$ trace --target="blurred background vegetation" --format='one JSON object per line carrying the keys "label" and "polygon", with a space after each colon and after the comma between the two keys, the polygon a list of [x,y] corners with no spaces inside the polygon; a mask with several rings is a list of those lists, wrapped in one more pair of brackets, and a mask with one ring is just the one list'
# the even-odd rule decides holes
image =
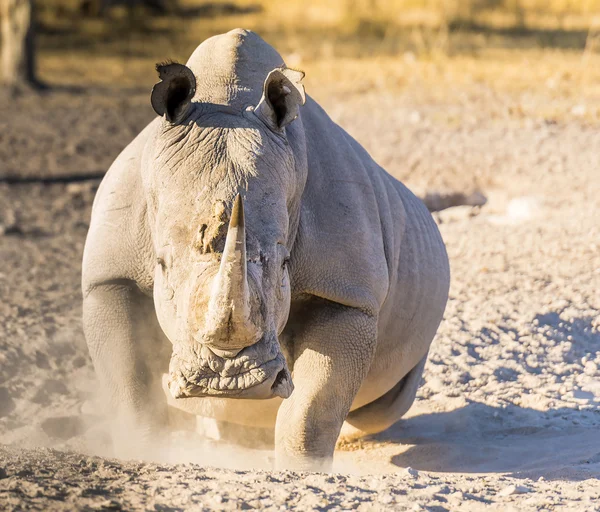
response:
{"label": "blurred background vegetation", "polygon": [[207,37],[238,27],[254,29],[282,53],[288,65],[302,67],[328,76],[327,63],[349,61],[348,66],[363,74],[375,64],[377,68],[396,65],[399,59],[446,63],[465,65],[485,79],[504,81],[503,86],[511,87],[531,80],[523,75],[522,64],[512,71],[506,62],[527,59],[532,76],[541,73],[546,80],[556,75],[546,64],[549,58],[559,68],[566,66],[565,73],[587,88],[591,82],[593,56],[600,53],[600,0],[327,0],[233,0],[0,0],[0,5],[34,2],[37,53],[42,82],[64,84],[112,84],[129,85],[150,83],[154,76],[152,62],[169,58],[185,61],[196,46]]}
{"label": "blurred background vegetation", "polygon": [[[61,41],[100,43],[134,31],[140,34],[158,33],[164,36],[168,34],[180,41],[192,36],[193,42],[237,24],[278,37],[293,35],[302,39],[303,45],[313,51],[320,50],[314,36],[320,35],[333,44],[341,44],[345,51],[348,43],[356,43],[350,50],[363,53],[373,51],[392,52],[408,48],[420,52],[438,51],[451,53],[477,50],[487,44],[502,44],[502,36],[517,38],[517,45],[568,48],[584,48],[590,35],[600,28],[600,0],[328,0],[288,0],[284,2],[268,0],[206,1],[198,0],[46,0],[38,3],[39,15],[43,30],[47,35],[64,36]],[[188,29],[182,34],[182,21]],[[370,44],[365,47],[365,38]]]}
{"label": "blurred background vegetation", "polygon": [[[96,172],[106,169],[116,155],[155,114],[149,106],[149,90],[157,80],[154,63],[171,58],[185,63],[198,44],[208,37],[239,27],[255,30],[281,53],[287,65],[305,70],[307,91],[382,162],[402,178],[413,172],[403,164],[399,146],[405,139],[407,155],[413,154],[423,132],[442,127],[450,137],[490,124],[553,125],[574,121],[596,127],[600,122],[600,0],[120,0],[35,0],[38,79],[51,87],[43,100],[25,95],[15,102],[0,99],[0,174],[16,174]],[[0,0],[0,6],[31,0]],[[455,180],[464,173],[457,168]]]}
{"label": "blurred background vegetation", "polygon": [[[184,61],[202,39],[238,26],[255,30],[293,60],[287,64],[335,58],[370,59],[410,54],[421,59],[444,59],[456,57],[489,58],[491,52],[518,50],[544,50],[591,54],[600,51],[600,0],[328,0],[289,0],[283,1],[261,0],[211,1],[189,0],[38,0],[39,39],[38,46],[42,59],[46,58],[47,67],[42,64],[41,74],[55,75],[62,69],[62,76],[76,74],[77,61],[88,66],[91,54],[106,79],[117,78],[127,80],[133,70],[147,59],[162,59],[167,55]],[[74,69],[63,69],[59,61],[67,56]]]}

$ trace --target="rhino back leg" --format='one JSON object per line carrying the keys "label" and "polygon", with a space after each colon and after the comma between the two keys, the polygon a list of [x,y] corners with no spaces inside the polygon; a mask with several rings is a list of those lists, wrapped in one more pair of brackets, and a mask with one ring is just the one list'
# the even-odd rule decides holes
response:
{"label": "rhino back leg", "polygon": [[341,438],[350,441],[364,436],[381,432],[387,429],[400,420],[413,404],[422,376],[427,358],[427,353],[410,372],[385,394],[377,399],[349,413],[341,432]]}
{"label": "rhino back leg", "polygon": [[91,357],[101,386],[99,391],[105,400],[112,418],[112,435],[116,455],[123,457],[155,456],[161,448],[155,442],[167,422],[167,408],[160,382],[161,373],[168,367],[168,346],[157,322],[152,300],[141,293],[132,281],[125,280],[113,280],[93,287],[84,297],[83,314],[84,329]]}

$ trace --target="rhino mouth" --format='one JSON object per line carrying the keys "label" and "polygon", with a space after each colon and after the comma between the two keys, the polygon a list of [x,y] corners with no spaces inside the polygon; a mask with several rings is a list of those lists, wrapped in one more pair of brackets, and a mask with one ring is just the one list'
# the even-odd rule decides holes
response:
{"label": "rhino mouth", "polygon": [[195,397],[223,397],[257,399],[266,399],[276,397],[288,398],[293,390],[293,384],[285,358],[280,349],[277,340],[271,337],[270,341],[264,338],[252,346],[245,348],[232,358],[221,357],[213,352],[205,345],[200,345],[190,349],[179,351],[175,350],[171,359],[168,383],[169,392],[176,399]]}

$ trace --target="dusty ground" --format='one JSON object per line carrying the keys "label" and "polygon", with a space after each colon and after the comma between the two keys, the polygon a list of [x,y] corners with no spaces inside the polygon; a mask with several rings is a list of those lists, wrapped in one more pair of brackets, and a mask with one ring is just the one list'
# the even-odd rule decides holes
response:
{"label": "dusty ground", "polygon": [[[309,82],[309,92],[391,172],[421,194],[432,189],[469,191],[479,187],[490,199],[482,209],[459,207],[436,214],[451,258],[453,278],[449,304],[427,366],[418,399],[405,420],[383,434],[338,450],[335,475],[269,473],[270,452],[247,450],[242,457],[236,449],[192,439],[170,457],[185,464],[126,462],[53,450],[111,455],[101,413],[94,399],[95,382],[80,324],[80,259],[97,181],[69,184],[0,184],[0,441],[0,509],[146,509],[151,510],[281,508],[309,509],[410,510],[600,510],[600,168],[600,95],[560,93],[578,88],[559,75],[557,84],[499,91],[467,73],[458,80],[432,64],[414,63],[410,54],[399,65],[397,82],[362,72],[340,61],[327,80]],[[128,89],[99,86],[90,91],[64,90],[0,104],[0,176],[55,176],[102,171],[152,116],[145,84]],[[526,60],[511,69],[515,80],[533,70]],[[212,469],[216,463],[247,470]],[[336,84],[343,71],[352,78]]]}

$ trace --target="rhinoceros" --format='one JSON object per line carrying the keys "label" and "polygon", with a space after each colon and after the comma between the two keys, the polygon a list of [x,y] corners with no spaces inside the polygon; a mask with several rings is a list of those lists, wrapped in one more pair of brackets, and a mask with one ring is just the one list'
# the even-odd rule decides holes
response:
{"label": "rhinoceros", "polygon": [[84,252],[82,281],[84,330],[93,364],[114,416],[113,439],[117,455],[132,456],[157,445],[169,429],[169,405],[217,421],[273,429],[276,468],[330,468],[338,436],[354,437],[379,432],[397,422],[413,403],[431,343],[441,321],[448,297],[449,267],[445,246],[435,223],[422,201],[374,162],[370,155],[307,95],[302,84],[304,73],[287,67],[275,49],[251,31],[238,29],[200,43],[186,65],[172,62],[157,65],[160,80],[152,90],[151,104],[158,115],[121,153],[105,175],[96,196]]}

